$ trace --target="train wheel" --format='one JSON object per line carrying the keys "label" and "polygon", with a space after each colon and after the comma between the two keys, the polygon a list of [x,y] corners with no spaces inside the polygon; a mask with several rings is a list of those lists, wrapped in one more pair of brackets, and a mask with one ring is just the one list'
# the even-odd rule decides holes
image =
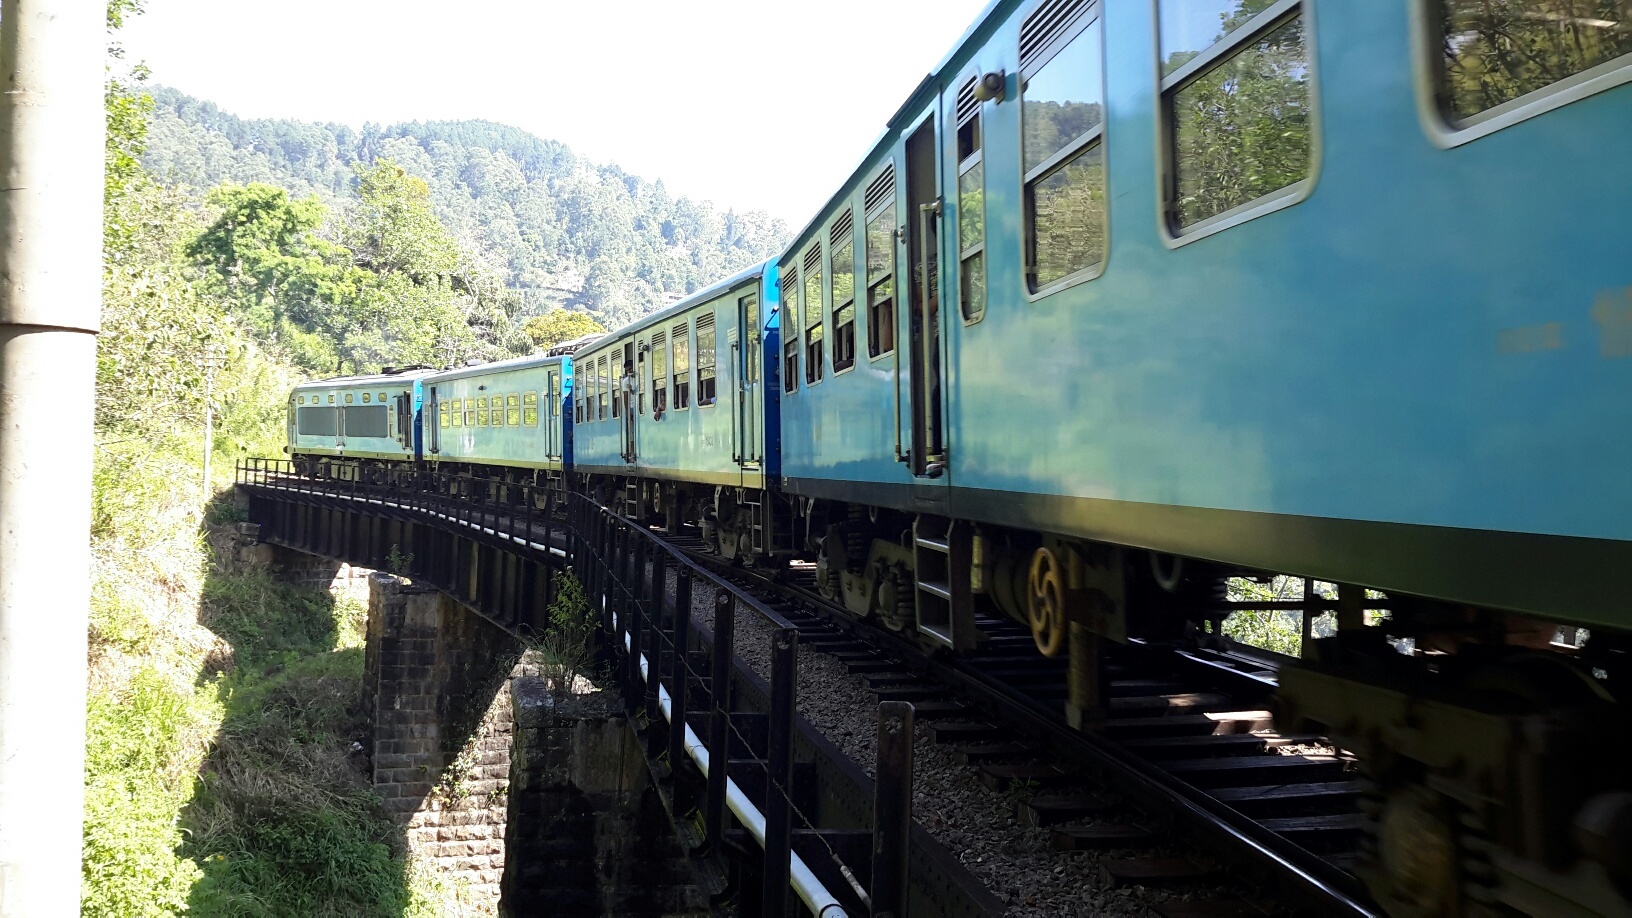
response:
{"label": "train wheel", "polygon": [[1030,571],[1027,609],[1028,619],[1037,648],[1045,657],[1057,656],[1064,647],[1067,633],[1064,605],[1064,587],[1060,562],[1053,552],[1044,546],[1034,553]]}

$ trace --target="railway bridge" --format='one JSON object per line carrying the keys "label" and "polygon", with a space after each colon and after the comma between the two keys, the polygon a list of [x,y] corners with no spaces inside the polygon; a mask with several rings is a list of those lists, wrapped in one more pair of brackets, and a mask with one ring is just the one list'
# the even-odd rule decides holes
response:
{"label": "railway bridge", "polygon": [[[673,914],[730,901],[744,915],[998,915],[1003,907],[939,842],[910,820],[913,706],[896,701],[880,704],[876,781],[797,713],[799,627],[639,525],[581,495],[420,471],[374,481],[313,479],[280,460],[250,460],[237,469],[237,499],[248,515],[243,538],[271,549],[372,569],[367,662],[373,733],[368,744],[376,786],[428,852],[502,890],[504,912],[525,915],[538,896],[592,915],[642,904],[652,913]],[[554,667],[555,683],[545,684],[527,648],[550,648],[573,623],[562,618],[580,588],[586,600],[594,682]],[[756,670],[744,656],[770,661]]]}

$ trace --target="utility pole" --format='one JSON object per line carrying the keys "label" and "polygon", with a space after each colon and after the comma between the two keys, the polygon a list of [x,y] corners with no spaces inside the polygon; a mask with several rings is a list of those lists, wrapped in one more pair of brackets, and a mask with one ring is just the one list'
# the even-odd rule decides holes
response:
{"label": "utility pole", "polygon": [[77,916],[80,908],[84,744],[96,333],[99,328],[103,204],[105,4],[83,0],[0,0],[0,918]]}
{"label": "utility pole", "polygon": [[202,501],[206,505],[211,498],[211,459],[213,443],[213,385],[216,372],[226,365],[225,351],[217,344],[209,344],[206,349],[202,359],[205,382],[205,393],[204,397],[205,417],[202,472]]}

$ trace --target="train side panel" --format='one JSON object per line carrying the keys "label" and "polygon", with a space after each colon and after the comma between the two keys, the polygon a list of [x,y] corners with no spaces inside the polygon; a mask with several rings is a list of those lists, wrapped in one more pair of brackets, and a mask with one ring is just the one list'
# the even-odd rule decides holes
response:
{"label": "train side panel", "polygon": [[488,365],[434,374],[423,381],[427,406],[425,435],[427,459],[435,462],[480,464],[561,471],[567,449],[562,410],[569,392],[567,357],[531,357]]}

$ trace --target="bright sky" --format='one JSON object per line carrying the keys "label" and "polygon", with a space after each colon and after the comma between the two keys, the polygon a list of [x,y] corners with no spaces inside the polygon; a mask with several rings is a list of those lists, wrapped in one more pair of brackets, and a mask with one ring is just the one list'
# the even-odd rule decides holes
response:
{"label": "bright sky", "polygon": [[832,0],[799,4],[776,0],[633,0],[627,2],[360,0],[146,0],[146,13],[129,21],[122,37],[130,61],[146,61],[157,81],[212,101],[235,115],[349,123],[479,118],[508,123],[565,143],[577,153],[665,183],[671,194],[711,200],[723,208],[764,209],[801,227],[848,174],[910,92],[985,6],[985,0]]}

